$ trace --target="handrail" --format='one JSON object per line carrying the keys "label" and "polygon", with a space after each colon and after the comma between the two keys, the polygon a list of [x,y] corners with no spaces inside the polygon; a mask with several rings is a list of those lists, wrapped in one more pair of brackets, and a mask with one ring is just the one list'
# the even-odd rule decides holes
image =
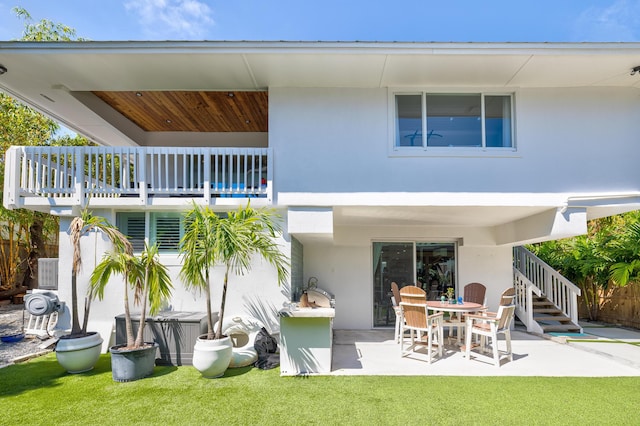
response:
{"label": "handrail", "polygon": [[582,294],[580,288],[567,279],[545,262],[523,247],[515,247],[513,251],[514,269],[520,272],[530,282],[539,289],[543,295],[576,324],[578,323],[578,306],[577,297]]}
{"label": "handrail", "polygon": [[523,274],[514,267],[514,286],[516,290],[516,296],[515,300],[516,310],[516,314],[521,321],[526,327],[528,332],[543,333],[543,329],[534,319],[533,296],[534,292],[538,296],[542,295],[542,291],[537,287]]}
{"label": "handrail", "polygon": [[21,207],[25,197],[42,197],[52,199],[58,205],[83,205],[89,200],[120,197],[139,198],[142,204],[146,204],[149,197],[159,196],[170,197],[197,197],[205,199],[207,203],[216,198],[256,197],[272,199],[272,157],[270,148],[204,148],[162,147],[29,147],[24,146],[7,149],[5,171],[5,205],[11,208]]}

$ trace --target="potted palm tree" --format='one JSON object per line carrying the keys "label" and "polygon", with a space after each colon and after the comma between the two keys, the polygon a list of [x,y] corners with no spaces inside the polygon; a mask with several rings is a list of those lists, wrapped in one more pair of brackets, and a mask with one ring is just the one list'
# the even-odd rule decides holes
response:
{"label": "potted palm tree", "polygon": [[[204,377],[211,378],[222,376],[230,364],[233,346],[230,338],[221,334],[224,317],[229,274],[243,275],[251,270],[252,256],[259,255],[276,268],[279,285],[288,279],[288,261],[279,248],[275,239],[281,232],[278,216],[274,210],[265,208],[255,209],[248,205],[229,212],[224,215],[219,215],[207,206],[199,206],[194,203],[192,209],[188,211],[184,218],[185,232],[180,244],[180,251],[183,262],[180,275],[188,287],[203,290],[206,296],[207,323],[208,329],[207,334],[199,336],[194,347],[193,364]],[[214,332],[211,305],[211,269],[217,265],[224,266],[224,274],[218,324]]]}
{"label": "potted palm tree", "polygon": [[[146,377],[153,372],[158,344],[153,342],[144,342],[144,330],[146,322],[147,307],[152,315],[157,313],[171,294],[172,286],[167,269],[158,259],[158,248],[156,244],[149,246],[145,242],[145,249],[138,257],[124,251],[113,251],[106,253],[102,260],[96,267],[91,276],[91,287],[95,295],[102,300],[105,288],[112,274],[121,274],[124,279],[124,306],[127,343],[110,347],[113,380],[120,382],[136,380]],[[140,305],[140,319],[136,337],[134,337],[129,300],[129,286],[133,290],[134,298],[134,304]]]}
{"label": "potted palm tree", "polygon": [[103,340],[98,332],[87,332],[90,305],[93,295],[90,288],[84,302],[84,312],[82,325],[80,325],[78,304],[77,278],[82,266],[81,240],[92,232],[99,232],[107,236],[112,245],[120,251],[132,253],[133,249],[129,241],[119,230],[103,217],[94,215],[86,208],[81,211],[80,216],[75,217],[70,224],[69,233],[73,251],[71,290],[71,305],[72,326],[71,333],[66,336],[62,336],[55,346],[56,357],[61,366],[71,373],[77,373],[92,370],[100,355]]}

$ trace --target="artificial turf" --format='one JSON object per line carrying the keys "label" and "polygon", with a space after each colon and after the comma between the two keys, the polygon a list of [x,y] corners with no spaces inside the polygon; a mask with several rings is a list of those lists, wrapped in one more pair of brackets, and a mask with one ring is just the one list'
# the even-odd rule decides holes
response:
{"label": "artificial turf", "polygon": [[152,376],[135,382],[117,383],[112,380],[109,355],[102,355],[93,371],[74,375],[66,373],[58,364],[54,354],[0,369],[0,424],[43,425],[57,424],[114,425],[152,424],[159,425],[234,425],[238,424],[285,425],[315,424],[322,425],[449,424],[581,424],[640,424],[640,379],[636,377],[591,378],[577,377],[482,377],[403,376],[345,376],[279,377],[279,369],[264,371],[252,367],[228,370],[223,378],[205,379],[192,367],[156,367]]}

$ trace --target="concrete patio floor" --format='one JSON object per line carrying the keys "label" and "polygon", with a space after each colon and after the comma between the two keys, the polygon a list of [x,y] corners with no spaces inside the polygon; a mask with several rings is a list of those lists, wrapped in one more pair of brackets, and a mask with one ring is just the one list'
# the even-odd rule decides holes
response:
{"label": "concrete patio floor", "polygon": [[[523,327],[517,325],[512,334],[513,362],[503,359],[500,367],[493,366],[492,359],[478,358],[466,359],[455,344],[447,345],[442,359],[436,358],[431,365],[427,363],[426,349],[401,358],[399,345],[393,341],[393,330],[335,330],[333,346],[332,375],[422,375],[445,376],[524,376],[585,377],[640,376],[640,331],[589,323],[581,323],[584,331],[581,335],[557,336],[539,336],[527,333]],[[499,346],[501,350],[505,350],[505,343],[502,339]]]}

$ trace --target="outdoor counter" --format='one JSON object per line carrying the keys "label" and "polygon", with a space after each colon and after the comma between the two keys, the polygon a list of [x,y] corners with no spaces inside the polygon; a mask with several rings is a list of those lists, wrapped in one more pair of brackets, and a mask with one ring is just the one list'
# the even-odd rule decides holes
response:
{"label": "outdoor counter", "polygon": [[281,375],[327,374],[331,372],[333,331],[332,325],[335,314],[335,308],[300,308],[292,309],[286,308],[279,311],[280,323],[280,359]]}

